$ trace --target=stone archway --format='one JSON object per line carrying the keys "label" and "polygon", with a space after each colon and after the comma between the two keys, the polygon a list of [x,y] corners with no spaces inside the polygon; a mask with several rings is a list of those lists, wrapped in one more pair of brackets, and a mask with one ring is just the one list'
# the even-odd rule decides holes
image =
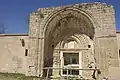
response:
{"label": "stone archway", "polygon": [[[60,44],[59,43],[63,41],[76,34],[81,35],[83,34],[87,36],[92,39],[94,38],[95,32],[95,27],[91,17],[87,13],[82,10],[75,8],[67,7],[65,8],[64,8],[58,11],[53,15],[48,17],[48,19],[44,28],[45,28],[44,31],[44,64],[45,62],[44,67],[49,67],[49,66],[53,67],[53,64],[51,60],[53,60],[53,55],[54,57],[53,53],[60,52],[55,50],[56,46]],[[47,62],[50,61],[51,63],[50,65],[46,64],[46,62]]]}
{"label": "stone archway", "polygon": [[[110,67],[118,67],[118,59],[116,33],[114,21],[114,8],[101,3],[94,3],[92,4],[79,4],[64,6],[53,8],[42,8],[38,10],[38,11],[31,14],[30,19],[30,25],[29,44],[28,64],[28,66],[27,75],[32,76],[42,76],[43,69],[44,65],[44,61],[48,58],[53,58],[53,55],[55,47],[61,42],[67,39],[75,34],[79,34],[79,35],[83,34],[87,36],[91,39],[93,40],[94,46],[94,53],[96,60],[98,68],[101,69],[102,73],[105,75],[107,75],[108,71],[109,71]],[[109,10],[113,12],[109,13],[109,11],[104,14],[104,11],[109,9]],[[103,8],[98,8],[101,6],[103,6]],[[106,14],[108,14],[111,16],[106,16]],[[111,20],[110,22],[108,18],[112,19]],[[96,8],[96,9],[93,8],[97,7]],[[48,65],[51,66],[53,65]]]}

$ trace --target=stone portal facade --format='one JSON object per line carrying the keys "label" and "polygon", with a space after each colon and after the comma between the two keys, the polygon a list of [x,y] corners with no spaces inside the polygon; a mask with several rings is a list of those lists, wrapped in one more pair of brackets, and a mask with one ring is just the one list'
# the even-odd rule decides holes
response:
{"label": "stone portal facade", "polygon": [[[47,66],[55,67],[59,67],[62,65],[60,57],[61,53],[61,51],[67,50],[68,52],[71,51],[75,51],[82,52],[81,63],[82,65],[78,67],[87,68],[87,64],[91,62],[96,62],[97,67],[101,69],[102,73],[106,76],[108,72],[110,67],[117,67],[119,66],[118,57],[118,50],[116,33],[115,22],[115,15],[113,6],[104,4],[105,3],[84,3],[82,4],[77,4],[64,6],[47,8],[40,8],[35,12],[31,13],[30,17],[29,42],[29,53],[28,66],[29,70],[28,75],[42,75],[44,66],[45,67],[49,67]],[[77,48],[71,47],[73,48],[66,48],[65,42],[67,43],[72,41],[74,42],[70,44],[74,44],[76,43]],[[47,65],[46,63],[52,59],[51,64]],[[93,57],[92,61],[91,61],[89,56],[87,55],[91,55]],[[70,46],[68,47],[72,46],[74,45],[68,45]]]}
{"label": "stone portal facade", "polygon": [[[28,55],[25,50],[27,60],[25,60],[25,64],[26,62],[27,64],[25,68],[26,74],[28,76],[40,76],[44,75],[44,71],[43,68],[47,67],[51,67],[62,68],[67,66],[71,66],[72,62],[74,65],[75,63],[77,68],[89,68],[89,64],[95,64],[92,68],[96,67],[100,69],[103,75],[107,76],[109,72],[112,67],[117,68],[119,67],[119,53],[118,55],[119,47],[119,33],[116,34],[115,19],[115,15],[113,6],[102,3],[85,3],[81,4],[77,4],[64,6],[47,8],[39,8],[37,11],[30,14],[29,30],[29,34],[27,38],[28,42],[27,47],[28,51]],[[63,74],[61,70],[53,70],[51,73],[54,75],[59,75],[61,72],[61,76]],[[83,74],[82,75],[86,74],[86,72],[79,72],[79,74]],[[3,39],[3,37],[0,38]],[[20,72],[23,73],[25,72]]]}

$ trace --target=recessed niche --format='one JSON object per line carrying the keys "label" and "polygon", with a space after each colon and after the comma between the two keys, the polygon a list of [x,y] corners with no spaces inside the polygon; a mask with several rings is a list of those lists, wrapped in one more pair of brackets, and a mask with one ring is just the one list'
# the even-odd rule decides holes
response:
{"label": "recessed niche", "polygon": [[88,45],[88,48],[91,48],[91,45]]}
{"label": "recessed niche", "polygon": [[21,44],[23,48],[25,46],[25,42],[24,39],[19,39],[21,40]]}
{"label": "recessed niche", "polygon": [[54,48],[54,45],[52,45],[52,48]]}
{"label": "recessed niche", "polygon": [[28,49],[25,49],[25,56],[28,56]]}

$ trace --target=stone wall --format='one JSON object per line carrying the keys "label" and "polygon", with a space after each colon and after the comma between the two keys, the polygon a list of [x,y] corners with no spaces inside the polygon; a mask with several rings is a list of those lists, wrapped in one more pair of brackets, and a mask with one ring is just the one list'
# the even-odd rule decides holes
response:
{"label": "stone wall", "polygon": [[[92,18],[91,19],[96,22],[93,22],[93,25],[95,29],[94,34],[94,40],[93,38],[95,45],[95,56],[97,59],[98,65],[101,70],[105,73],[103,74],[107,74],[108,69],[106,68],[113,67],[118,67],[118,49],[120,49],[120,43],[119,38],[120,40],[120,35],[118,32],[116,37],[115,17],[114,15],[115,15],[113,6],[102,3],[84,3],[82,4],[77,4],[64,6],[47,8],[39,8],[37,11],[30,14],[29,31],[29,36],[27,35],[21,35],[17,34],[11,35],[0,35],[0,72],[20,73],[25,73],[28,75],[34,76],[38,76],[42,74],[43,63],[44,53],[44,46],[49,44],[44,44],[45,34],[45,25],[50,23],[45,23],[49,21],[49,17],[50,18],[59,11],[62,10],[67,12],[65,14],[69,13],[65,10],[69,7],[73,9],[73,13],[74,11],[74,9],[78,9],[82,11],[87,14],[89,15],[87,16]],[[77,11],[74,15],[79,17],[80,15],[77,14]],[[55,23],[54,23],[55,19],[51,24],[53,23],[54,25],[50,26],[51,27],[55,25]],[[50,32],[51,28],[47,28],[46,28],[46,30],[49,29]],[[26,52],[26,51],[28,51],[28,58]],[[56,20],[58,19],[60,18],[56,18]],[[60,17],[60,14],[59,16],[56,17]],[[62,14],[63,16],[65,15],[63,14]]]}
{"label": "stone wall", "polygon": [[5,34],[7,35],[1,34],[0,37],[0,72],[16,73],[21,73],[25,74],[27,69],[26,67],[27,65],[27,56],[28,52],[27,54],[28,50],[27,52],[28,46],[28,35],[24,34]]}
{"label": "stone wall", "polygon": [[[53,16],[57,14],[59,15],[58,17],[64,17],[65,15],[66,14],[70,12],[68,11],[67,13],[67,8],[69,8],[73,9],[73,11],[73,13],[71,9],[71,13],[78,17],[80,17],[81,16],[74,12],[74,11],[78,11],[75,9],[78,9],[84,13],[87,14],[87,17],[91,17],[92,20],[91,21],[93,20],[93,25],[95,29],[94,34],[95,32],[94,36],[95,50],[95,55],[97,59],[98,66],[104,71],[104,74],[107,74],[105,70],[105,69],[110,67],[111,66],[117,67],[118,65],[118,58],[116,34],[115,21],[115,16],[114,9],[112,5],[108,5],[104,3],[84,3],[82,4],[78,4],[63,6],[56,7],[44,8],[40,8],[35,12],[30,15],[30,32],[29,32],[31,40],[30,38],[29,48],[30,50],[29,59],[29,63],[28,61],[29,66],[27,67],[31,67],[31,68],[28,74],[33,75],[39,75],[39,70],[41,74],[41,72],[43,64],[44,46],[49,44],[44,44],[45,34],[45,29],[50,31],[52,27],[53,26],[55,25],[55,21],[59,20],[59,18],[57,18],[51,22],[52,21],[49,21],[51,17],[55,17],[57,16]],[[66,11],[66,13],[61,16],[57,13],[58,12],[61,10]],[[50,23],[52,25],[47,28],[44,27],[48,24]],[[111,41],[115,42],[111,44],[108,43]],[[103,59],[102,56],[104,54],[106,54],[106,57],[105,55]],[[109,58],[108,52],[110,52],[110,56],[111,55]],[[106,44],[105,46],[99,44]],[[112,49],[112,51],[109,51],[109,49]],[[105,62],[103,65],[102,62],[105,61]],[[108,63],[110,63],[109,67],[108,64]],[[115,65],[114,63],[115,61]],[[89,24],[89,21],[88,22]],[[108,44],[110,45],[107,45]],[[107,65],[104,65],[105,64]]]}
{"label": "stone wall", "polygon": [[42,46],[43,41],[42,43],[43,36],[41,35],[42,33],[43,32],[41,27],[39,26],[43,23],[41,23],[43,19],[41,18],[43,18],[38,12],[34,12],[30,14],[29,29],[29,42],[28,46],[29,50],[29,55],[28,53],[29,56],[27,62],[28,64],[27,69],[28,67],[27,75],[34,75],[34,76],[38,75],[39,76],[38,72],[39,74],[39,68],[43,66],[39,65],[41,64],[43,60],[41,59],[43,58],[41,54],[42,52],[41,48],[43,45]]}
{"label": "stone wall", "polygon": [[117,32],[117,37],[118,49],[120,49],[120,32]]}
{"label": "stone wall", "polygon": [[119,63],[119,67],[120,65],[120,32],[117,32],[117,39],[118,49],[118,53]]}

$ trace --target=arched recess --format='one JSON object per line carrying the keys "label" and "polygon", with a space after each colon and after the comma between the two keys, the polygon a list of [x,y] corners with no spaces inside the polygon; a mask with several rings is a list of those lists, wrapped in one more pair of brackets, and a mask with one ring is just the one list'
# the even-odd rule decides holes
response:
{"label": "arched recess", "polygon": [[[59,43],[72,36],[76,34],[80,34],[79,35],[83,34],[87,36],[91,39],[93,40],[95,35],[95,28],[96,28],[95,24],[96,24],[92,17],[91,16],[91,15],[84,11],[80,9],[73,7],[67,7],[63,8],[61,10],[55,11],[47,17],[44,23],[46,24],[43,25],[44,29],[43,33],[44,39],[44,46],[43,51],[44,63],[44,67],[48,67],[46,63],[48,62],[46,61],[51,61],[49,59],[53,60],[53,55],[54,49]],[[50,64],[54,64],[51,62],[53,61],[49,62],[49,65],[49,66],[53,66],[54,65],[50,65]]]}
{"label": "arched recess", "polygon": [[[71,65],[71,68],[73,64],[74,68],[76,65],[76,68],[89,68],[89,66],[92,62],[92,64],[96,64],[94,52],[94,41],[87,36],[83,34],[75,34],[71,36],[66,38],[62,41],[58,43],[56,47],[54,48],[53,55],[53,67],[62,68],[64,68]],[[68,59],[67,61],[69,61],[69,58],[71,61],[72,59],[78,62],[75,63],[65,64],[65,58],[64,54],[68,54],[66,55],[70,57],[66,58]],[[64,71],[60,70],[62,71],[58,70],[53,70],[53,76],[54,74],[54,73],[58,75],[57,73],[61,72],[61,75],[63,75],[62,72]],[[89,77],[92,73],[91,72],[87,72],[88,73],[84,75],[89,75]],[[84,70],[82,73],[81,72],[80,70],[80,74],[82,74],[86,73],[85,72]],[[92,66],[92,68],[95,68],[95,66]],[[75,55],[77,55],[76,58],[75,57]],[[74,57],[72,57],[73,55]]]}

